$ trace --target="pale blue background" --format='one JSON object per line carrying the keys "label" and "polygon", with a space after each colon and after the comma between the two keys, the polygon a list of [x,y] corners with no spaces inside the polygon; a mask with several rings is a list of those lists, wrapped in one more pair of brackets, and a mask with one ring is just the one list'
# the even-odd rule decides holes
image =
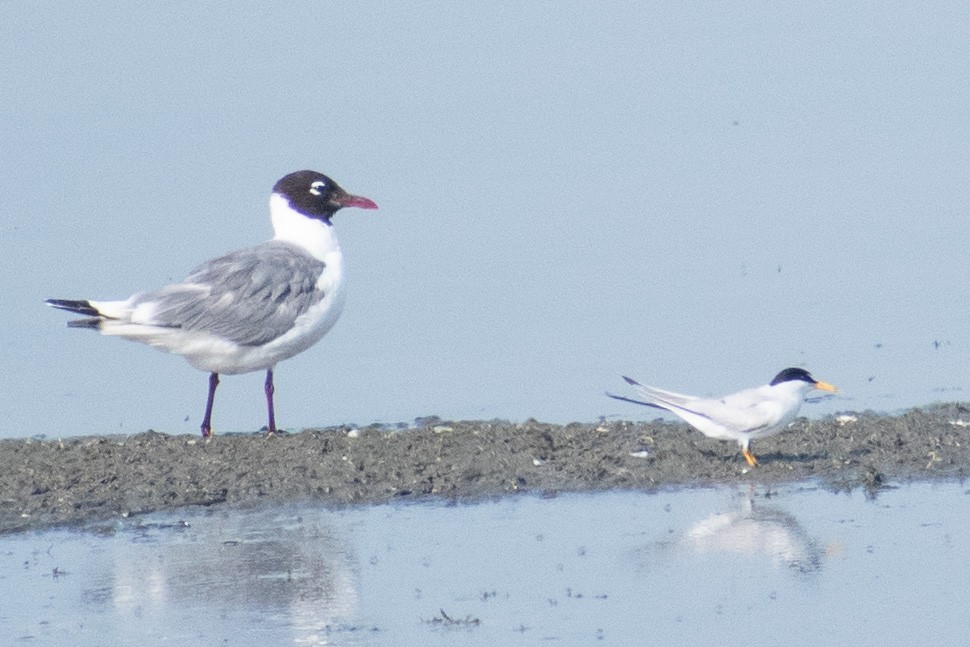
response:
{"label": "pale blue background", "polygon": [[[786,365],[800,365],[843,388],[844,398],[806,407],[809,416],[844,409],[884,410],[964,397],[970,378],[970,318],[967,313],[970,98],[970,7],[964,3],[524,3],[130,3],[0,2],[0,251],[5,329],[1,344],[3,436],[159,431],[197,433],[207,378],[180,360],[145,347],[64,328],[67,317],[42,306],[46,297],[118,298],[180,278],[204,258],[269,238],[267,194],[280,175],[307,167],[327,172],[349,190],[375,199],[380,211],[343,211],[335,221],[347,259],[350,291],[344,317],[323,343],[277,369],[278,419],[283,427],[407,420],[420,416],[590,421],[601,415],[653,418],[654,412],[603,398],[604,389],[624,390],[619,373],[672,389],[713,395],[765,382]],[[216,431],[253,430],[265,423],[260,373],[224,379],[215,406]]]}

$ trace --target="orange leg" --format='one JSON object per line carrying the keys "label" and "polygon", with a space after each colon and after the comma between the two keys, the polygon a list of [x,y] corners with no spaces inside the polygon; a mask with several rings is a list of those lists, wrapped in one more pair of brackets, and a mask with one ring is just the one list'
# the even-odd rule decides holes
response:
{"label": "orange leg", "polygon": [[743,449],[742,453],[748,464],[753,467],[758,465],[757,459],[749,449]]}

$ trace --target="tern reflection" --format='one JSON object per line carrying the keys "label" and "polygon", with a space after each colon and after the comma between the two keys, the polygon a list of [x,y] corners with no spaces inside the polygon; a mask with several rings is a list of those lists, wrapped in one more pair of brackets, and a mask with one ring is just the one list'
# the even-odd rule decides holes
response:
{"label": "tern reflection", "polygon": [[742,496],[738,509],[712,515],[694,524],[675,542],[678,548],[697,553],[727,553],[766,557],[773,563],[800,573],[808,573],[820,570],[824,551],[791,514],[773,506],[755,502],[750,492]]}

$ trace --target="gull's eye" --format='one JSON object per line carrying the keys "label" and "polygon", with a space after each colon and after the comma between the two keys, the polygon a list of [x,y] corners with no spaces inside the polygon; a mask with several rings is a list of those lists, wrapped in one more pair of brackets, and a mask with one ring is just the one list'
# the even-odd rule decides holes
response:
{"label": "gull's eye", "polygon": [[322,195],[326,191],[327,187],[327,183],[321,180],[317,180],[312,183],[309,190],[312,195],[318,196]]}

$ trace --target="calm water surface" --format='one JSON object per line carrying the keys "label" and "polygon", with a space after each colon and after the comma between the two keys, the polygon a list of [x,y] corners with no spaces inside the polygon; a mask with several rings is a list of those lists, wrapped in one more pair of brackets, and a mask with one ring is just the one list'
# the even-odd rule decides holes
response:
{"label": "calm water surface", "polygon": [[970,500],[966,486],[951,483],[902,486],[869,499],[861,492],[836,494],[807,485],[772,490],[729,487],[648,494],[627,492],[545,498],[524,496],[471,505],[387,505],[334,510],[313,506],[247,510],[208,509],[142,517],[80,531],[48,531],[0,538],[0,643],[5,644],[459,645],[810,644],[964,644],[970,634],[970,558]]}

